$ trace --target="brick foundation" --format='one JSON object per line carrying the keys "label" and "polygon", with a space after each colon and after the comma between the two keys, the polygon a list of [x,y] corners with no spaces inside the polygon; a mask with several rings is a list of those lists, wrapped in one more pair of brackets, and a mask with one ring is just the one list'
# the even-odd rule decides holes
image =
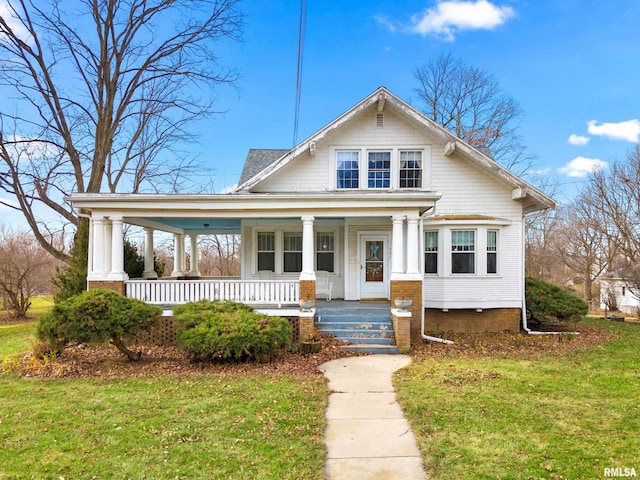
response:
{"label": "brick foundation", "polygon": [[425,330],[431,332],[444,332],[451,331],[468,333],[477,332],[503,332],[507,331],[516,333],[520,331],[520,309],[514,308],[506,308],[502,309],[488,309],[478,312],[475,310],[450,310],[447,312],[437,309],[425,309]]}
{"label": "brick foundation", "polygon": [[114,291],[122,295],[125,295],[125,285],[124,281],[94,281],[88,281],[88,290],[99,289],[97,288],[102,288]]}
{"label": "brick foundation", "polygon": [[421,320],[422,298],[422,281],[418,280],[392,280],[390,283],[391,303],[391,307],[394,308],[394,300],[399,299],[408,299],[412,300],[412,305],[407,309],[412,313],[410,324],[410,337],[411,343],[419,343],[421,340]]}

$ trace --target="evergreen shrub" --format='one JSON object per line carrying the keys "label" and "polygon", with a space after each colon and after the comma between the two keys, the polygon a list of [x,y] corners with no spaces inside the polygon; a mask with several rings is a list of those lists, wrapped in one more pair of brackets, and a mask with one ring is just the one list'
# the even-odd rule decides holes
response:
{"label": "evergreen shrub", "polygon": [[532,318],[539,320],[551,317],[563,321],[575,321],[579,320],[588,313],[588,304],[583,300],[563,290],[559,287],[531,277],[526,278],[526,298],[527,308],[530,310]]}
{"label": "evergreen shrub", "polygon": [[285,318],[270,316],[256,312],[249,306],[240,303],[203,300],[173,307],[173,312],[177,327],[177,345],[184,350],[195,360],[204,361],[227,360],[251,360],[266,361],[276,350],[291,346],[292,336],[291,326]]}
{"label": "evergreen shrub", "polygon": [[137,352],[133,352],[126,347],[125,342],[132,336],[143,330],[150,328],[162,311],[161,307],[150,305],[138,300],[126,297],[110,290],[102,289],[93,289],[59,302],[44,316],[40,320],[37,327],[38,337],[52,346],[52,351],[61,351],[69,342],[88,343],[103,343],[109,341],[132,360],[137,360],[141,355]]}

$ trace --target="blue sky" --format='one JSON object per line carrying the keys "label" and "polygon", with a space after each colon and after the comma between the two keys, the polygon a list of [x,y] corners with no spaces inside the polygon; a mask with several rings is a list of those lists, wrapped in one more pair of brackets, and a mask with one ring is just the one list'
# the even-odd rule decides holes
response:
{"label": "blue sky", "polygon": [[[420,103],[413,90],[417,85],[413,71],[443,53],[452,55],[495,76],[504,92],[518,101],[524,112],[520,132],[529,150],[537,156],[534,174],[548,176],[551,184],[558,186],[554,197],[561,203],[570,201],[593,167],[605,168],[616,160],[622,160],[640,137],[640,35],[640,3],[636,0],[560,0],[556,1],[492,0],[431,0],[381,1],[309,0],[308,6],[298,138],[300,142],[383,85],[419,109]],[[234,69],[239,75],[236,88],[222,87],[216,92],[218,110],[226,112],[193,127],[200,134],[200,143],[189,146],[209,171],[198,179],[211,180],[218,193],[236,184],[249,148],[291,148],[293,142],[299,2],[291,0],[244,0],[240,5],[246,17],[241,43],[221,43],[219,53],[220,65]],[[4,209],[1,213],[5,219],[18,216]]]}
{"label": "blue sky", "polygon": [[[398,96],[420,108],[413,71],[442,53],[449,53],[495,76],[504,92],[516,99],[524,111],[520,130],[525,144],[537,157],[535,169],[559,187],[555,197],[560,202],[569,201],[592,167],[605,167],[616,160],[622,160],[640,138],[640,39],[636,31],[640,21],[640,2],[633,0],[600,1],[432,0],[394,2],[373,0],[364,2],[327,0],[320,2],[308,1],[298,140],[302,141],[382,85]],[[242,44],[223,46],[220,61],[240,73],[237,89],[221,89],[218,93],[219,107],[227,112],[202,126],[201,159],[209,167],[218,191],[237,182],[248,148],[290,148],[293,143],[293,134],[299,2],[280,0],[248,0],[242,4],[247,15]]]}

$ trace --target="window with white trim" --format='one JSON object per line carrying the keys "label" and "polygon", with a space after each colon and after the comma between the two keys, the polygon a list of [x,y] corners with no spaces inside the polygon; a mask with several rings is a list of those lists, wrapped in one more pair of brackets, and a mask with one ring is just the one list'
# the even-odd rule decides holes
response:
{"label": "window with white trim", "polygon": [[391,180],[391,152],[387,151],[382,151],[380,152],[368,152],[368,171],[367,175],[369,189],[390,188]]}
{"label": "window with white trim", "polygon": [[425,231],[425,274],[438,274],[438,231]]}
{"label": "window with white trim", "polygon": [[451,230],[451,274],[475,274],[475,230]]}
{"label": "window with white trim", "polygon": [[283,237],[283,271],[286,273],[298,273],[302,271],[302,250],[303,238],[301,232],[284,232]]}
{"label": "window with white trim", "polygon": [[335,264],[334,259],[335,257],[334,232],[317,232],[316,237],[316,270],[320,271],[335,272]]}
{"label": "window with white trim", "polygon": [[257,271],[266,271],[275,272],[275,232],[257,232]]}
{"label": "window with white trim", "polygon": [[399,189],[409,188],[414,189],[422,188],[422,151],[400,151],[399,178]]}
{"label": "window with white trim", "polygon": [[497,230],[487,230],[487,274],[497,274]]}
{"label": "window with white trim", "polygon": [[336,185],[338,189],[359,189],[359,151],[336,151],[336,157],[337,181]]}

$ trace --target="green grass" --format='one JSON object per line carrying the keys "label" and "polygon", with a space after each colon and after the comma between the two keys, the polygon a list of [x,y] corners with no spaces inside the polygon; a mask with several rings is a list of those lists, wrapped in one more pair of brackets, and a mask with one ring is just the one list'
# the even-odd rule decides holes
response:
{"label": "green grass", "polygon": [[640,330],[639,326],[601,322],[605,328],[614,329],[620,338],[603,346],[561,356],[532,357],[524,355],[496,358],[454,357],[421,361],[398,373],[395,380],[399,401],[411,423],[431,479],[582,479],[603,477],[604,468],[633,467],[640,474],[640,375]]}
{"label": "green grass", "polygon": [[13,357],[26,352],[36,343],[36,322],[28,322],[19,324],[6,326],[0,325],[0,366],[5,359]]}
{"label": "green grass", "polygon": [[323,479],[323,430],[327,391],[321,378],[303,381],[284,377],[234,377],[160,378],[110,381],[80,380],[58,381],[22,380],[0,374],[0,478],[77,478],[276,479]]}
{"label": "green grass", "polygon": [[31,299],[31,305],[27,313],[29,317],[39,317],[43,315],[54,305],[53,296],[49,295],[43,295],[41,296],[36,296]]}

